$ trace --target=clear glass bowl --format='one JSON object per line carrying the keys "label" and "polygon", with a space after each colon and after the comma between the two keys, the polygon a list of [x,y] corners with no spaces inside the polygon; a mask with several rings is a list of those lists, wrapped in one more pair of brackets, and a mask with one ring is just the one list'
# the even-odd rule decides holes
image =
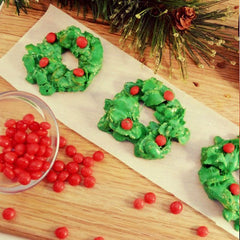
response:
{"label": "clear glass bowl", "polygon": [[[26,92],[20,91],[9,91],[0,93],[0,135],[5,135],[6,127],[4,126],[5,122],[9,119],[22,120],[23,116],[29,113],[33,114],[36,122],[47,122],[51,124],[51,127],[48,131],[48,135],[51,139],[51,143],[50,147],[53,149],[51,156],[46,160],[51,164],[48,170],[44,172],[42,176],[36,180],[32,180],[28,185],[22,185],[16,181],[9,180],[1,171],[0,174],[0,193],[15,193],[19,192],[24,191],[34,186],[43,180],[48,173],[52,166],[56,158],[58,152],[59,144],[59,134],[58,125],[55,117],[53,113],[46,103],[36,96]],[[2,148],[0,145],[0,153],[2,153]]]}

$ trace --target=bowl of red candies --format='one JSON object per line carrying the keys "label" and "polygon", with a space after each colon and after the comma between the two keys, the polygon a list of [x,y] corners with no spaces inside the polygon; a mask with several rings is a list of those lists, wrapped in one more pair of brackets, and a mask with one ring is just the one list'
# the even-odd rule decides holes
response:
{"label": "bowl of red candies", "polygon": [[26,92],[20,91],[10,91],[0,93],[0,193],[17,193],[28,189],[41,182],[48,173],[54,163],[58,152],[59,144],[59,133],[57,121],[53,113],[46,103],[36,96]]}

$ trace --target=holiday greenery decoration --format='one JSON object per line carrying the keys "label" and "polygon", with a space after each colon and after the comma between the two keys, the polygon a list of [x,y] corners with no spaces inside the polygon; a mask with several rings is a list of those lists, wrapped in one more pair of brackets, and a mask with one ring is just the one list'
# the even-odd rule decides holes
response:
{"label": "holiday greenery decoration", "polygon": [[[226,24],[226,19],[237,13],[236,9],[224,8],[220,8],[221,4],[229,0],[90,0],[58,0],[59,6],[64,7],[68,6],[72,9],[76,8],[78,13],[82,12],[84,16],[91,11],[94,21],[100,18],[109,23],[111,32],[121,32],[122,45],[126,45],[126,40],[130,39],[131,42],[130,47],[137,51],[142,58],[147,47],[151,46],[151,55],[156,61],[156,71],[160,65],[164,53],[169,55],[169,59],[170,71],[173,66],[173,59],[176,59],[180,67],[183,78],[187,78],[187,58],[189,58],[199,67],[203,68],[205,64],[211,66],[215,56],[219,56],[233,65],[236,64],[220,52],[219,49],[228,50],[236,53],[239,49],[233,45],[236,44],[236,37],[228,31],[238,29]],[[26,7],[30,4],[28,0],[15,0],[18,14],[20,10],[26,11]],[[0,4],[3,1],[9,2],[9,0],[0,0]]]}

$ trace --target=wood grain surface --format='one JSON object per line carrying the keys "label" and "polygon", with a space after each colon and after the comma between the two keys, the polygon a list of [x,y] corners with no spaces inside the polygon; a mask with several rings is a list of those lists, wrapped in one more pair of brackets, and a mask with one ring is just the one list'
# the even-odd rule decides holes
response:
{"label": "wood grain surface", "polygon": [[[76,240],[92,240],[98,236],[102,236],[107,240],[166,240],[197,239],[196,230],[200,225],[206,225],[209,229],[210,233],[207,239],[218,240],[237,239],[230,234],[218,227],[210,220],[186,204],[184,204],[184,211],[179,215],[174,215],[169,212],[169,206],[173,201],[177,200],[175,196],[146,179],[112,156],[104,151],[105,159],[101,162],[95,163],[93,168],[97,183],[93,189],[88,189],[82,186],[73,187],[67,184],[65,190],[60,193],[53,192],[52,185],[44,181],[35,187],[23,193],[12,195],[0,195],[0,211],[7,207],[16,208],[17,216],[13,221],[9,222],[0,219],[0,231],[31,239],[55,239],[54,230],[61,226],[67,226],[69,230],[69,239]],[[186,82],[182,80],[177,69],[169,81],[177,87],[214,110],[235,124],[239,124],[239,103],[238,56],[229,56],[238,63],[233,66],[216,59],[216,68],[199,69],[189,61],[189,78]],[[56,1],[41,1],[37,4],[31,4],[32,8],[28,10],[28,14],[21,13],[18,17],[13,6],[4,6],[0,14],[0,57],[7,53],[11,48],[41,17],[51,3],[57,6]],[[107,40],[119,47],[120,34],[113,34],[109,32],[109,26],[100,21],[93,22],[90,15],[85,19],[74,10],[70,11],[67,7],[62,9],[80,22],[93,30]],[[66,137],[69,144],[74,144],[84,156],[90,156],[100,148],[77,134],[58,121],[61,135]],[[132,207],[133,200],[151,191],[156,194],[157,200],[155,204],[145,206],[143,210],[137,210]],[[0,77],[0,92],[14,89],[9,83]],[[163,66],[158,73],[168,79],[167,59],[163,58]],[[146,54],[143,63],[153,69],[153,60]],[[66,162],[71,161],[61,149],[57,158]],[[125,46],[124,51],[138,59],[138,55]],[[236,24],[236,19],[232,19],[230,24]],[[230,5],[236,5],[236,1],[230,1]]]}

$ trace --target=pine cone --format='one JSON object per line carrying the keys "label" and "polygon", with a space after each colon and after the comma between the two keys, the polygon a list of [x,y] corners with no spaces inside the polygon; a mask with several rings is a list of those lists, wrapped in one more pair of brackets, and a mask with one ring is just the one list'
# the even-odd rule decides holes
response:
{"label": "pine cone", "polygon": [[187,7],[182,7],[174,11],[173,15],[174,15],[175,22],[176,26],[179,30],[184,30],[189,28],[191,24],[192,20],[194,20],[196,18],[196,14],[193,8]]}

